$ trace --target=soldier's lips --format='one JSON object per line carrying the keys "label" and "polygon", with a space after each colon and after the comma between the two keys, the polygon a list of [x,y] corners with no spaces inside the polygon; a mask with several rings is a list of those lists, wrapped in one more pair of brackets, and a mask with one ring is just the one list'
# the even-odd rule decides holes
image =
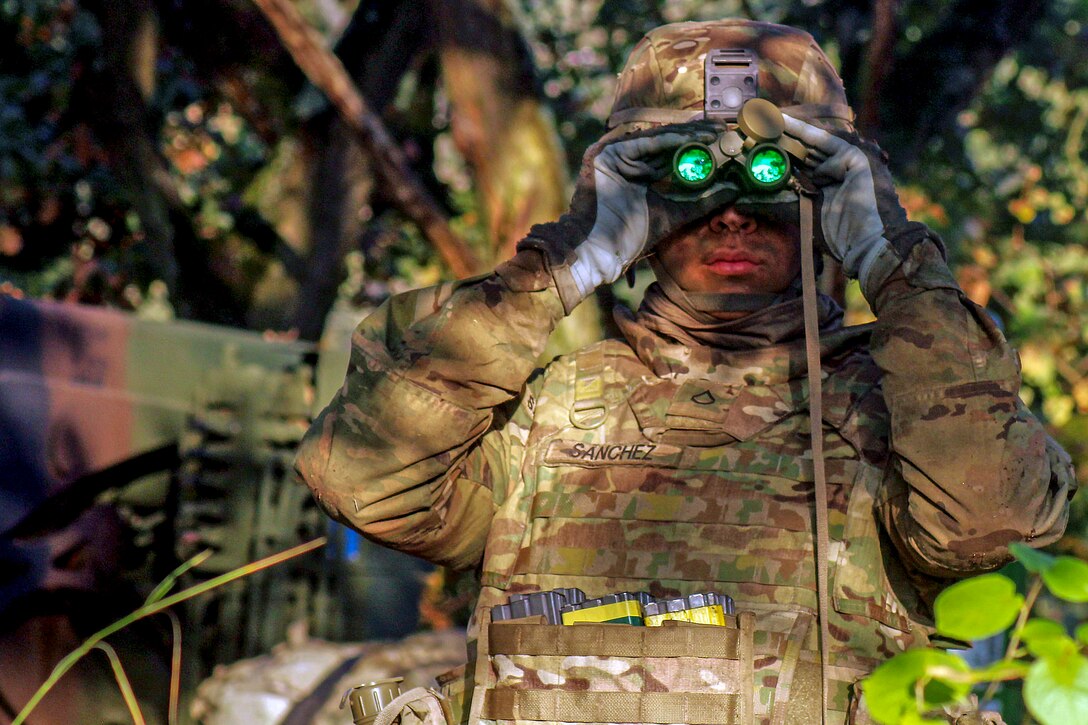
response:
{"label": "soldier's lips", "polygon": [[743,254],[724,254],[712,256],[704,263],[713,273],[724,276],[740,275],[750,273],[763,263],[759,260]]}

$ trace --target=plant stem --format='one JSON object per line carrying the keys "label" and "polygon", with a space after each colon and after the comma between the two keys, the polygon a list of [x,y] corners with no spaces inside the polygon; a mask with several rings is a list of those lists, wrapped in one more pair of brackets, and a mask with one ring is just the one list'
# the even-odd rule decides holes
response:
{"label": "plant stem", "polygon": [[235,569],[153,603],[145,605],[94,634],[57,664],[52,672],[19,713],[11,725],[22,725],[29,715],[60,678],[70,670],[75,664],[101,641],[132,623],[247,575],[317,549],[326,543],[326,538],[322,537]]}
{"label": "plant stem", "polygon": [[117,683],[123,698],[135,725],[145,725],[145,720],[126,673],[120,660],[112,646],[105,642],[99,642],[93,647],[105,653],[110,662]]}
{"label": "plant stem", "polygon": [[[1004,658],[1006,660],[1012,660],[1019,645],[1023,628],[1038,596],[1043,586],[1043,581],[1039,575],[1035,575],[1031,586],[1028,592],[1013,630]],[[982,698],[983,701],[991,699],[995,693],[999,682],[995,680],[987,688]]]}
{"label": "plant stem", "polygon": [[947,667],[932,667],[927,670],[928,675],[939,680],[969,685],[973,685],[990,682],[1020,679],[1024,677],[1026,668],[1013,667],[995,672],[991,669],[983,670],[971,670],[963,672]]}
{"label": "plant stem", "polygon": [[182,649],[182,634],[181,627],[178,617],[173,611],[168,610],[163,614],[170,619],[172,634],[172,645],[171,668],[168,711],[168,725],[177,725],[179,708]]}

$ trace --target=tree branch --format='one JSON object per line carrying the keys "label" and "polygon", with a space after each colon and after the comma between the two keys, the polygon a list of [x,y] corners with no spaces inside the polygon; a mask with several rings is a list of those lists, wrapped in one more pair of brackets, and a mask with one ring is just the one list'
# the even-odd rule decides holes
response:
{"label": "tree branch", "polygon": [[899,0],[873,0],[872,33],[864,68],[864,77],[861,94],[861,107],[857,119],[859,130],[866,136],[875,137],[879,124],[880,95],[883,84],[890,71],[894,56],[894,49],[896,37],[896,16]]}
{"label": "tree branch", "polygon": [[[354,134],[329,103],[309,120],[302,129],[310,165],[308,175],[311,192],[307,204],[310,247],[292,326],[298,330],[300,339],[318,341],[324,329],[325,319],[337,296],[343,259],[349,249],[360,246],[365,255],[368,251],[364,227],[369,224],[358,215],[362,204],[370,204],[373,219],[381,215],[391,202],[375,188],[371,164],[354,139]],[[427,5],[416,0],[361,0],[333,51],[372,108],[383,111],[390,106],[405,75],[415,69],[417,83],[428,86],[422,61],[432,44],[432,26]],[[421,180],[430,189],[436,189],[422,160],[415,159]]]}
{"label": "tree branch", "polygon": [[418,225],[426,238],[433,244],[456,276],[467,277],[480,271],[481,265],[475,253],[450,230],[446,216],[409,167],[406,158],[377,115],[372,112],[338,59],[324,47],[317,33],[307,25],[290,0],[254,0],[276,30],[285,46],[311,82],[325,93],[368,155],[373,158],[375,174],[386,189],[389,197],[408,218]]}

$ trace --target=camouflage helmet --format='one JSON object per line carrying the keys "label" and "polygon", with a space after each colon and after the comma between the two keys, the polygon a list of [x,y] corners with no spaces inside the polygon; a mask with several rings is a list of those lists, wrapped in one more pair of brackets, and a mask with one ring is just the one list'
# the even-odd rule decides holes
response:
{"label": "camouflage helmet", "polygon": [[674,23],[658,27],[645,35],[632,51],[620,76],[608,123],[612,136],[658,124],[678,123],[702,118],[704,94],[704,64],[707,51],[719,48],[748,49],[756,55],[759,71],[759,97],[766,98],[791,115],[832,128],[852,130],[853,113],[848,104],[841,79],[811,35],[795,28],[766,22],[731,19],[718,21]]}

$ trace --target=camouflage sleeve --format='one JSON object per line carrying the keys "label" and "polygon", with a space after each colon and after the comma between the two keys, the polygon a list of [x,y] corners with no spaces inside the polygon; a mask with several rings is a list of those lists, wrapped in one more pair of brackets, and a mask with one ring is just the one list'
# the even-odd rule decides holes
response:
{"label": "camouflage sleeve", "polygon": [[456,568],[468,568],[479,562],[495,506],[504,498],[495,481],[506,473],[513,444],[509,430],[501,426],[513,401],[525,385],[552,329],[564,311],[538,251],[523,251],[488,276],[395,296],[362,322],[353,335],[351,359],[344,385],[307,432],[296,455],[296,468],[329,515],[386,545]]}
{"label": "camouflage sleeve", "polygon": [[890,458],[881,513],[886,527],[913,569],[932,576],[953,577],[1002,565],[1009,560],[1008,543],[1022,540],[1039,547],[1055,541],[1065,531],[1069,499],[1077,488],[1070,459],[1019,399],[1019,359],[986,312],[968,300],[955,282],[935,244],[928,240],[916,246],[873,303],[878,319],[871,353],[883,373],[883,390],[891,417]]}

